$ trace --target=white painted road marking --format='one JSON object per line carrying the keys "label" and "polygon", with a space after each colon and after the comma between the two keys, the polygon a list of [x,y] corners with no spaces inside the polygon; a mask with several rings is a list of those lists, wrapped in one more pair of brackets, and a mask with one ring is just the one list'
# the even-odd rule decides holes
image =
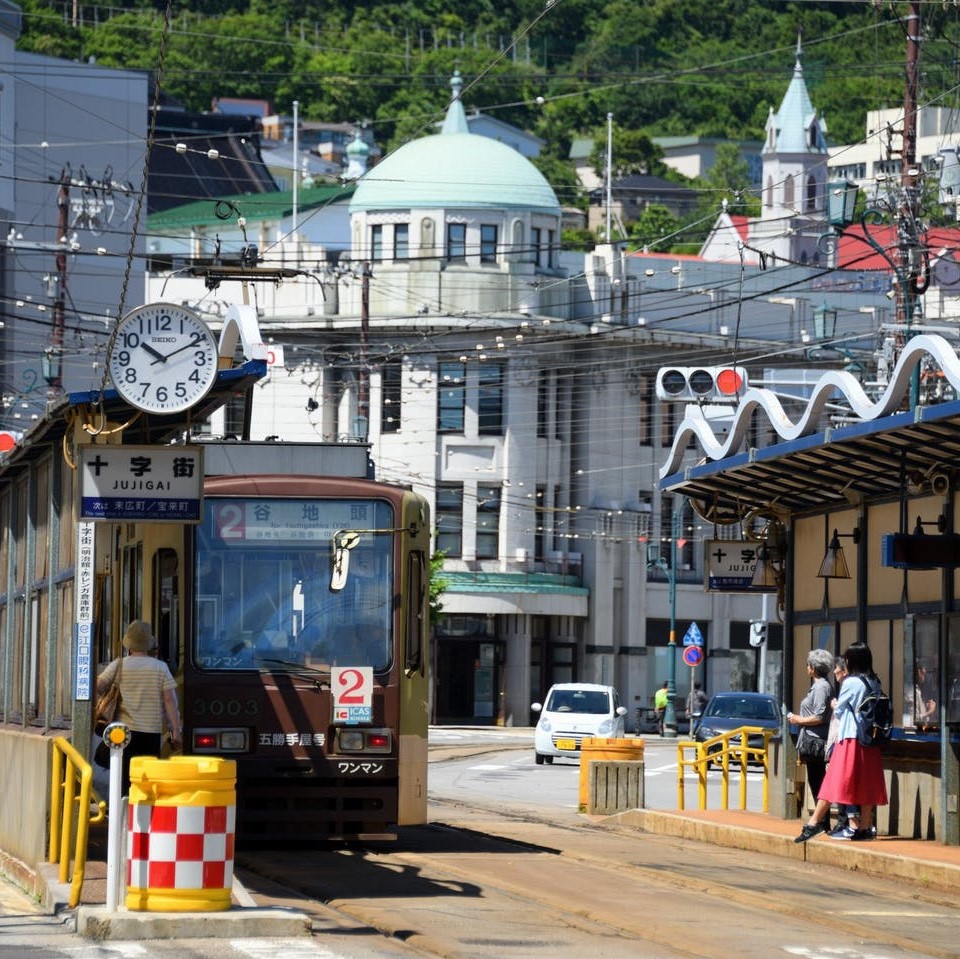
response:
{"label": "white painted road marking", "polygon": [[287,939],[243,939],[230,941],[232,948],[252,959],[345,959],[342,953],[331,951],[309,940]]}

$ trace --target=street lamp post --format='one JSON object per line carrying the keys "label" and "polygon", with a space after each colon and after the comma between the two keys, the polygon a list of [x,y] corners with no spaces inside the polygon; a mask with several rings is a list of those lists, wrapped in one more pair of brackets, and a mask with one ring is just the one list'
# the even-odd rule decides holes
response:
{"label": "street lamp post", "polygon": [[671,542],[671,556],[669,577],[670,628],[668,642],[668,688],[667,704],[664,717],[664,738],[677,738],[677,725],[675,708],[676,684],[676,581],[677,555],[677,540],[679,533],[679,523],[682,511],[678,510],[673,517],[673,526]]}
{"label": "street lamp post", "polygon": [[658,546],[649,547],[647,567],[661,569],[667,576],[669,591],[670,621],[668,644],[667,703],[664,714],[664,738],[677,738],[677,726],[675,702],[676,694],[676,588],[677,544],[682,516],[682,506],[674,512],[672,526],[670,561],[665,563]]}

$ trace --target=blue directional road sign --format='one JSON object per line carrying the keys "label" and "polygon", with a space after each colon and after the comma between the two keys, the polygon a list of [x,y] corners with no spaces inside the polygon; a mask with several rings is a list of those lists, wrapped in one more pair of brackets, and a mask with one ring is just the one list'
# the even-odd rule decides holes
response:
{"label": "blue directional road sign", "polygon": [[696,622],[691,622],[683,638],[683,646],[704,646],[704,640],[701,632]]}

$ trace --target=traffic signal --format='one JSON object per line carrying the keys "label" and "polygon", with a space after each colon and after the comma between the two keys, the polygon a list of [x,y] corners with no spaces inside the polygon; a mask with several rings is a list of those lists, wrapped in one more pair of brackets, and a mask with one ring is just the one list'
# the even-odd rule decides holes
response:
{"label": "traffic signal", "polygon": [[658,372],[656,382],[656,394],[659,400],[684,402],[713,403],[735,402],[749,386],[747,372],[743,367],[727,366],[703,367],[663,367]]}
{"label": "traffic signal", "polygon": [[751,647],[760,647],[766,641],[767,635],[767,622],[762,620],[755,620],[750,622],[750,635],[749,640]]}

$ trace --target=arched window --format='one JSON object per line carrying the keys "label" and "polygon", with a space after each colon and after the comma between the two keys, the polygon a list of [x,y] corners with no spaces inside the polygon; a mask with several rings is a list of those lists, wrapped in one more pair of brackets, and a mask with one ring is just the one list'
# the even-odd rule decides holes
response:
{"label": "arched window", "polygon": [[783,193],[785,206],[793,206],[795,196],[794,179],[792,175],[787,175],[784,180],[784,186]]}
{"label": "arched window", "polygon": [[769,208],[774,206],[774,188],[772,176],[770,176],[767,181],[766,194],[766,206]]}
{"label": "arched window", "polygon": [[817,207],[817,181],[815,176],[811,175],[807,178],[806,191],[806,211],[814,211]]}

